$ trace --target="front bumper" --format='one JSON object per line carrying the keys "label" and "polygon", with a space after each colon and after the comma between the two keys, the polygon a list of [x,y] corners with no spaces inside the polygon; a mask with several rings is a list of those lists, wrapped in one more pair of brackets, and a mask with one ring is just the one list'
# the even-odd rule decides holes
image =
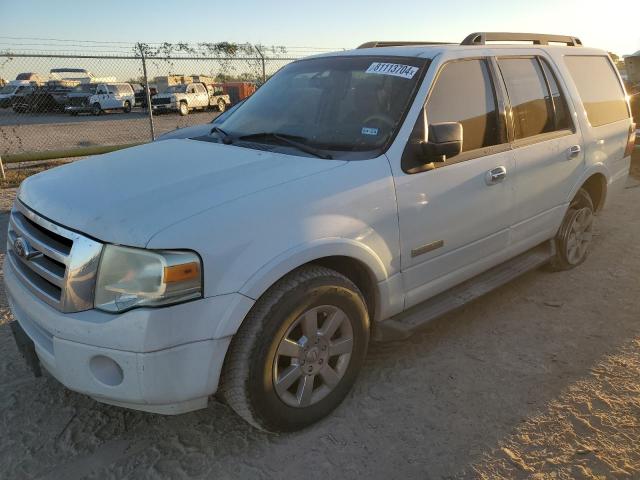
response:
{"label": "front bumper", "polygon": [[90,105],[84,105],[80,106],[74,105],[68,105],[64,107],[65,112],[82,113],[91,112],[92,108]]}
{"label": "front bumper", "polygon": [[206,407],[209,396],[216,392],[221,369],[231,336],[216,338],[217,320],[223,321],[231,315],[248,310],[252,302],[239,294],[222,295],[164,308],[132,310],[119,315],[108,314],[95,309],[72,314],[63,314],[37,298],[20,282],[9,263],[4,263],[5,284],[10,308],[22,328],[33,341],[38,358],[46,370],[69,389],[92,396],[99,401],[129,408],[163,414],[177,414]]}
{"label": "front bumper", "polygon": [[180,103],[176,102],[165,104],[153,104],[153,99],[152,102],[152,109],[155,111],[177,111],[179,108],[179,104]]}

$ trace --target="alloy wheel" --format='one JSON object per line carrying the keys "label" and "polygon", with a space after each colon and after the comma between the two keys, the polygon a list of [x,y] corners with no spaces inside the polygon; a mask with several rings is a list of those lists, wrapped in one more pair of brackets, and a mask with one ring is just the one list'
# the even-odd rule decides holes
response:
{"label": "alloy wheel", "polygon": [[593,237],[592,226],[593,228],[593,214],[590,208],[581,208],[576,214],[570,227],[566,245],[566,257],[568,262],[573,265],[579,264],[586,255]]}
{"label": "alloy wheel", "polygon": [[350,320],[344,311],[334,305],[322,305],[306,311],[293,322],[278,345],[273,366],[273,381],[276,394],[287,405],[298,408],[310,406],[320,401],[336,388],[349,365],[353,348],[354,336]]}

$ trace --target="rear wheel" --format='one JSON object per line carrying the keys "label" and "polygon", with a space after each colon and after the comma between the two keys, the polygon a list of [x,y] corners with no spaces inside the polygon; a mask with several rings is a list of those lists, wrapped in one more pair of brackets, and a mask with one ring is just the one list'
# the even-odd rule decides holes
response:
{"label": "rear wheel", "polygon": [[223,99],[219,99],[217,103],[219,112],[221,113],[225,111],[226,109],[226,104],[224,100]]}
{"label": "rear wheel", "polygon": [[594,211],[593,203],[591,197],[584,189],[580,189],[574,199],[571,203],[555,239],[557,253],[550,265],[552,270],[567,270],[576,267],[585,261],[589,253],[593,237]]}
{"label": "rear wheel", "polygon": [[126,114],[127,113],[131,112],[131,103],[129,101],[125,101],[124,104],[123,110]]}
{"label": "rear wheel", "polygon": [[364,299],[357,287],[348,279],[335,271],[323,267],[308,266],[300,268],[281,279],[258,300],[233,339],[222,372],[220,393],[233,410],[255,427],[268,431],[290,431],[302,428],[323,418],[339,405],[351,388],[362,365],[366,354],[369,337],[369,319]]}
{"label": "rear wheel", "polygon": [[179,112],[181,116],[185,116],[188,115],[189,111],[189,110],[188,106],[186,102],[181,102],[179,106]]}
{"label": "rear wheel", "polygon": [[102,113],[102,109],[100,104],[96,102],[92,106],[92,114],[97,116],[101,114]]}

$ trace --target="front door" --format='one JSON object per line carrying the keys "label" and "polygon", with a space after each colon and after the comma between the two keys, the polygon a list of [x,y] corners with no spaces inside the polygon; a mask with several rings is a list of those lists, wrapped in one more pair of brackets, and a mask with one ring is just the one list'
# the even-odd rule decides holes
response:
{"label": "front door", "polygon": [[[441,67],[427,100],[424,115],[420,117],[402,159],[402,174],[395,177],[398,203],[403,278],[405,286],[407,308],[456,284],[500,262],[509,246],[509,228],[512,218],[513,185],[515,176],[513,155],[506,134],[503,98],[497,96],[495,86],[496,77],[493,65],[489,60],[476,58],[450,61]],[[461,122],[463,129],[463,145],[461,154],[425,168],[420,159],[412,158],[411,144],[424,137],[425,126],[442,122]]]}

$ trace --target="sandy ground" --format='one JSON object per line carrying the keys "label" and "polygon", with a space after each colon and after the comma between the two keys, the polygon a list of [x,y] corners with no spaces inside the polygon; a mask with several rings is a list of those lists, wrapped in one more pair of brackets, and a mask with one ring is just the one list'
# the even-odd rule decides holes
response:
{"label": "sandy ground", "polygon": [[[100,116],[84,115],[73,117],[66,114],[15,114],[9,109],[0,109],[0,155],[51,150],[58,150],[100,145],[115,145],[150,141],[150,128],[148,118],[144,112],[137,110],[128,114],[120,113],[106,113]],[[216,110],[202,112],[193,112],[183,117],[176,113],[170,113],[154,116],[154,127],[156,136],[178,128],[207,123],[219,114]]]}
{"label": "sandy ground", "polygon": [[[570,272],[554,274],[536,270],[454,314],[442,318],[404,343],[372,345],[364,371],[351,394],[332,416],[303,432],[273,437],[253,430],[223,405],[212,401],[208,409],[176,417],[165,417],[106,406],[67,390],[50,377],[31,378],[15,347],[6,323],[12,317],[0,290],[0,478],[32,478],[151,479],[168,478],[489,478],[640,478],[640,282],[640,184],[631,178],[623,194],[612,200],[600,218],[592,254],[585,264]],[[13,192],[2,191],[0,207],[7,207]],[[0,231],[4,234],[7,214],[0,214]]]}

